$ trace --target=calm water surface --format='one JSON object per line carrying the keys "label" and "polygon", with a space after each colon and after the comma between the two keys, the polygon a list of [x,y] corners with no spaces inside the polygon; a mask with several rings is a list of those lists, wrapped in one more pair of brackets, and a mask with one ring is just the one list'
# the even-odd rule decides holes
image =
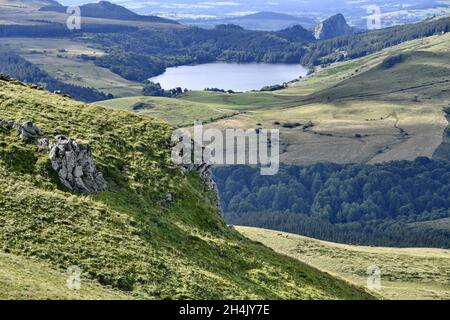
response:
{"label": "calm water surface", "polygon": [[185,66],[168,68],[164,74],[150,79],[150,81],[159,82],[164,89],[170,89],[178,87],[186,88],[192,90],[202,90],[206,88],[215,88],[238,91],[245,91],[258,90],[265,86],[279,84],[298,78],[306,76],[308,69],[300,65],[292,64],[273,64],[251,63],[246,64],[230,63],[209,63],[192,66]]}

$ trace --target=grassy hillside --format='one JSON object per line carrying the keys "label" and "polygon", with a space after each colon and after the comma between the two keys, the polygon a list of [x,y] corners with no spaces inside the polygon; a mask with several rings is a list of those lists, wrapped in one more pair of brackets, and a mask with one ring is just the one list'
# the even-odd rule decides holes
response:
{"label": "grassy hillside", "polygon": [[286,106],[295,104],[295,97],[278,96],[268,93],[244,93],[229,95],[231,94],[203,91],[195,91],[184,94],[177,98],[150,97],[140,96],[121,98],[97,102],[96,104],[109,107],[120,110],[132,110],[134,105],[138,103],[144,103],[152,105],[152,108],[135,111],[140,115],[160,118],[165,120],[174,125],[181,126],[191,126],[196,120],[200,120],[204,122],[213,122],[222,119],[231,118],[242,113],[246,113],[255,110]]}
{"label": "grassy hillside", "polygon": [[[50,166],[47,153],[37,153],[36,146],[21,141],[14,132],[2,128],[0,133],[0,247],[3,252],[25,258],[25,265],[31,257],[55,270],[55,277],[73,264],[81,268],[84,281],[92,280],[108,287],[97,295],[105,298],[110,286],[127,293],[132,297],[148,299],[221,299],[225,298],[278,299],[360,299],[373,298],[367,292],[288,257],[284,257],[261,245],[247,240],[227,227],[215,208],[211,192],[195,173],[184,178],[170,160],[169,138],[173,127],[161,121],[96,106],[88,106],[16,83],[0,81],[0,119],[20,121],[31,120],[50,138],[63,134],[91,146],[99,169],[108,182],[109,190],[90,197],[68,193],[60,186]],[[68,293],[59,291],[57,298],[66,298]],[[44,298],[49,296],[36,294],[35,298]],[[8,269],[3,269],[0,274],[9,274]]]}
{"label": "grassy hillside", "polygon": [[80,290],[68,290],[66,282],[68,277],[66,273],[36,259],[8,254],[0,253],[0,285],[2,289],[0,292],[0,300],[9,299],[17,300],[32,299],[68,299],[72,300],[77,299],[87,299],[91,300],[96,299],[107,300],[112,299],[116,300],[121,299],[130,299],[133,297],[126,293],[103,286],[95,281],[84,279],[81,286]]}
{"label": "grassy hillside", "polygon": [[240,227],[236,229],[251,240],[258,241],[280,253],[288,255],[328,273],[361,286],[367,286],[367,268],[374,265],[381,269],[381,280],[382,290],[375,293],[389,299],[450,299],[450,271],[448,267],[450,263],[450,250],[434,249],[406,249],[371,247],[363,247],[326,242],[291,234],[268,230],[244,227]]}

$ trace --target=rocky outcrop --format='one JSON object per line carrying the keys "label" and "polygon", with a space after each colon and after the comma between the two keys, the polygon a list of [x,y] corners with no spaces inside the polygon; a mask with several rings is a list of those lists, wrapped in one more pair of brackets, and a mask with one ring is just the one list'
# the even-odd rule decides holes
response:
{"label": "rocky outcrop", "polygon": [[28,121],[21,124],[14,123],[13,126],[17,131],[17,135],[22,139],[30,139],[35,138],[41,135],[41,130],[35,125],[30,121]]}
{"label": "rocky outcrop", "polygon": [[50,158],[53,168],[57,173],[62,184],[68,189],[73,192],[77,192],[87,194],[92,194],[106,190],[107,185],[101,173],[97,170],[91,150],[89,146],[80,144],[69,138],[58,136],[56,142],[50,144]]}
{"label": "rocky outcrop", "polygon": [[26,140],[33,139],[38,137],[41,136],[41,131],[33,122],[29,121],[27,121],[21,124],[11,120],[8,121],[0,120],[0,127],[1,127],[7,130],[16,129],[17,133],[17,134],[21,139]]}
{"label": "rocky outcrop", "polygon": [[213,178],[212,167],[206,163],[201,164],[195,164],[183,165],[181,169],[183,175],[186,175],[192,172],[197,172],[207,185],[209,189],[213,191],[215,197],[214,201],[221,215],[223,214],[221,207],[220,196],[218,187],[216,183]]}
{"label": "rocky outcrop", "polygon": [[338,14],[331,17],[322,22],[316,26],[314,33],[315,38],[320,40],[333,38],[336,37],[351,34],[354,32],[353,28],[348,25],[345,18],[342,14]]}

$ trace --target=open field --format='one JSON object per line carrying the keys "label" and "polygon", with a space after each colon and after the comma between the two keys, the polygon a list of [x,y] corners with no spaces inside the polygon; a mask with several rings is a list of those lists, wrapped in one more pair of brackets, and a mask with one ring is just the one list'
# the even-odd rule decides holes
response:
{"label": "open field", "polygon": [[261,243],[273,249],[277,252],[293,257],[318,269],[361,286],[367,286],[367,269],[372,266],[378,266],[381,270],[381,283],[382,289],[375,293],[387,299],[450,299],[450,250],[436,249],[409,249],[364,247],[332,243],[281,232],[247,227],[237,227],[237,230],[250,239]]}
{"label": "open field", "polygon": [[[141,115],[155,117],[165,120],[176,126],[191,126],[195,120],[199,120],[205,122],[224,117],[230,117],[239,113],[224,105],[188,101],[181,99],[173,99],[158,97],[135,96],[137,97],[128,97],[109,100],[98,102],[96,104],[113,108],[119,110],[126,110],[134,112]],[[133,105],[141,103],[148,105],[145,109],[135,110]]]}
{"label": "open field", "polygon": [[94,299],[109,300],[114,300],[131,299],[132,297],[122,292],[102,286],[97,282],[86,279],[82,276],[81,281],[81,286],[79,290],[69,290],[66,285],[68,275],[60,271],[55,269],[48,264],[33,258],[18,256],[10,254],[0,253],[0,300],[9,299],[19,300],[26,299],[36,299],[40,300],[55,299],[85,299],[90,300]]}
{"label": "open field", "polygon": [[137,96],[120,98],[97,102],[97,104],[121,110],[132,110],[134,105],[138,103],[143,103],[150,104],[152,107],[148,109],[135,111],[139,114],[148,116],[157,117],[165,120],[176,126],[191,126],[197,120],[206,123],[228,118],[254,110],[276,108],[295,104],[295,97],[290,97],[278,96],[268,93],[253,93],[231,94],[202,91],[193,91],[182,95],[180,98],[172,98]]}

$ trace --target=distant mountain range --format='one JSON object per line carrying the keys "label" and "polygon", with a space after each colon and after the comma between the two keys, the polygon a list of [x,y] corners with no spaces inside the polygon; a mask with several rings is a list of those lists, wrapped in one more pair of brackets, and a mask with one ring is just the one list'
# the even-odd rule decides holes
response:
{"label": "distant mountain range", "polygon": [[264,11],[243,16],[224,19],[188,19],[178,20],[182,23],[195,25],[205,27],[213,27],[220,24],[235,24],[247,29],[265,31],[275,31],[288,28],[297,25],[301,25],[307,28],[311,28],[318,22],[313,19],[308,17],[301,17],[275,12]]}
{"label": "distant mountain range", "polygon": [[[240,17],[218,20],[199,20],[191,21],[187,20],[182,22],[186,24],[193,24],[204,27],[211,27],[222,24],[237,25],[247,29],[266,31],[271,31],[282,30],[281,32],[291,40],[297,40],[299,39],[311,41],[315,39],[327,39],[342,35],[347,35],[354,32],[353,28],[348,25],[345,18],[341,13],[333,16],[318,24],[313,19],[306,17],[297,17],[281,13],[265,11]],[[148,16],[140,15],[122,6],[106,1],[101,1],[97,3],[91,3],[80,6],[82,16],[107,19],[154,22],[178,24],[176,21],[155,16]],[[66,12],[67,7],[62,5],[55,1],[50,0],[48,5],[43,6],[39,11]]]}
{"label": "distant mountain range", "polygon": [[[119,5],[114,4],[107,1],[101,1],[97,3],[91,3],[80,6],[82,16],[88,17],[120,20],[153,22],[166,23],[178,24],[178,22],[168,19],[162,18],[155,16],[147,16],[139,15],[128,9]],[[54,1],[53,3],[47,6],[40,8],[40,11],[62,12],[66,12],[67,7],[60,4]]]}
{"label": "distant mountain range", "polygon": [[316,39],[321,40],[354,33],[357,29],[350,27],[345,18],[342,14],[337,14],[319,23],[311,18],[303,17],[297,17],[281,13],[263,11],[261,12],[240,17],[216,20],[179,20],[185,24],[191,24],[203,27],[211,27],[222,24],[230,24],[237,25],[250,30],[271,31],[278,31],[293,41],[303,40],[312,40]]}

